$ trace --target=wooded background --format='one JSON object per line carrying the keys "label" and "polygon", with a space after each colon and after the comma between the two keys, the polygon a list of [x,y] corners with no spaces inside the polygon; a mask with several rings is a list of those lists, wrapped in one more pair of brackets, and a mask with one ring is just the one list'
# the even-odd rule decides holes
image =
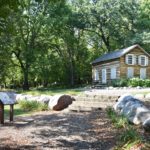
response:
{"label": "wooded background", "polygon": [[26,91],[30,87],[44,86],[44,87],[57,85],[62,86],[72,86],[91,83],[91,61],[98,57],[104,53],[120,48],[128,47],[134,44],[140,44],[148,53],[150,50],[150,0],[0,0],[0,85],[3,87],[14,88],[23,87]]}

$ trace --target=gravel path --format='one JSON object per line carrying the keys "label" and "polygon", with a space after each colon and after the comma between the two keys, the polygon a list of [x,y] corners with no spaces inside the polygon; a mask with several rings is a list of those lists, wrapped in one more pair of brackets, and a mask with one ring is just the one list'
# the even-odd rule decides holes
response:
{"label": "gravel path", "polygon": [[120,88],[122,89],[116,88],[111,88],[113,89],[109,88],[111,89],[107,88],[109,89],[105,88],[107,89],[93,89],[87,90],[84,92],[85,94],[94,95],[109,95],[113,96],[117,95],[121,96],[120,95],[128,93],[128,94],[130,93],[134,94],[145,93],[150,93],[150,88],[139,88],[141,89],[133,88]]}
{"label": "gravel path", "polygon": [[96,150],[106,150],[111,149],[115,146],[116,136],[117,131],[112,127],[110,122],[108,119],[104,110],[96,110],[91,112],[84,112],[80,113],[74,112],[67,113],[57,112],[46,112],[36,113],[30,117],[16,117],[14,124],[7,123],[3,126],[0,127],[0,149],[11,150],[29,149],[40,150],[69,150],[81,150],[85,149]]}

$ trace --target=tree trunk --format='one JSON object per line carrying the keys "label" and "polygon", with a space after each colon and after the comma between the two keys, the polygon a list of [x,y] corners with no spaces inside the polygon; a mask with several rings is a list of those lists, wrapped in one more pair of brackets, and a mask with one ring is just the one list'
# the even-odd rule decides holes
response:
{"label": "tree trunk", "polygon": [[48,85],[48,81],[47,80],[43,80],[43,87],[45,87],[45,89]]}
{"label": "tree trunk", "polygon": [[29,86],[28,77],[28,69],[27,69],[23,71],[24,78],[23,85],[23,90],[29,90]]}
{"label": "tree trunk", "polygon": [[70,71],[70,80],[71,82],[70,83],[73,88],[74,84],[74,70],[73,63],[74,62],[70,61],[70,69],[69,67]]}

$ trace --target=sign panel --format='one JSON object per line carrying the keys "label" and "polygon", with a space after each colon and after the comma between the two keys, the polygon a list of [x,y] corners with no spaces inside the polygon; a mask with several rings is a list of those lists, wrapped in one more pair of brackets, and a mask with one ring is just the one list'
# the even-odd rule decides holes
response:
{"label": "sign panel", "polygon": [[4,92],[0,92],[0,101],[5,105],[10,105],[15,103],[15,100],[10,98],[7,94],[7,93]]}

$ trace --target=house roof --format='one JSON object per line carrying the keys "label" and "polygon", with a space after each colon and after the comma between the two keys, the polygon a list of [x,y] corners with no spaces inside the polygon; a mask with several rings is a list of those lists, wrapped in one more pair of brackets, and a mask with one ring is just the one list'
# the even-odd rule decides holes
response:
{"label": "house roof", "polygon": [[112,52],[105,54],[98,58],[93,61],[92,64],[96,64],[96,63],[105,61],[114,59],[119,58],[127,53],[133,49],[137,47],[141,49],[146,53],[149,55],[148,53],[143,50],[145,49],[143,49],[137,44],[135,45],[133,45],[129,47],[119,50],[116,50]]}

